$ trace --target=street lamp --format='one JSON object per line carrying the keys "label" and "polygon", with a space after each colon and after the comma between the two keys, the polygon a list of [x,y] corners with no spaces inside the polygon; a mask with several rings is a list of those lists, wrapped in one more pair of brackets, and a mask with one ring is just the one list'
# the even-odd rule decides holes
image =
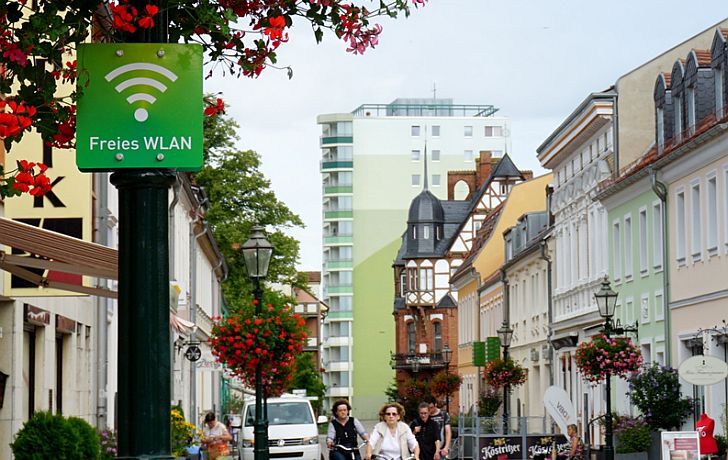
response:
{"label": "street lamp", "polygon": [[[449,376],[449,366],[451,361],[452,351],[446,343],[442,351],[442,356],[443,362],[445,366],[445,370],[446,376]],[[450,390],[449,385],[449,379],[448,381],[448,389],[446,393],[446,411],[449,415]]]}
{"label": "street lamp", "polygon": [[[611,319],[615,313],[616,303],[618,294],[614,291],[611,288],[608,276],[605,275],[599,291],[594,294],[599,312],[600,316],[605,319],[603,331],[606,337],[609,338],[613,331]],[[611,374],[608,367],[606,373],[606,403],[605,426],[605,444],[604,448],[605,460],[614,460],[613,432],[613,423],[611,409]]]}
{"label": "street lamp", "polygon": [[[255,313],[258,317],[262,312],[263,293],[261,286],[261,279],[266,277],[270,260],[273,252],[273,246],[266,240],[263,226],[256,225],[252,227],[249,239],[243,244],[241,249],[249,277],[254,280]],[[255,381],[255,396],[256,404],[254,428],[254,460],[268,460],[269,456],[268,435],[268,426],[267,413],[264,413],[263,406],[262,365],[260,360],[256,366]]]}
{"label": "street lamp", "polygon": [[[506,320],[504,320],[500,328],[497,332],[500,339],[503,350],[503,360],[506,361],[510,358],[508,352],[513,334],[513,330],[509,326]],[[509,402],[510,384],[506,384],[503,389],[504,393],[503,398],[503,426],[504,434],[508,434],[509,424]]]}

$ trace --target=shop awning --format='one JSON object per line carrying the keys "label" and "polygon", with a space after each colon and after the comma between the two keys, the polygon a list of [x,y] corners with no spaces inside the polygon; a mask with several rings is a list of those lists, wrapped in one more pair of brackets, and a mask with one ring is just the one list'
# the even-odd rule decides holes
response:
{"label": "shop awning", "polygon": [[89,287],[52,280],[38,274],[30,269],[41,269],[100,278],[117,279],[118,275],[117,269],[118,251],[108,247],[5,218],[0,217],[0,243],[33,255],[20,255],[10,254],[0,251],[0,269],[7,271],[20,278],[39,286],[65,290],[85,294],[116,298],[118,293],[109,289]]}

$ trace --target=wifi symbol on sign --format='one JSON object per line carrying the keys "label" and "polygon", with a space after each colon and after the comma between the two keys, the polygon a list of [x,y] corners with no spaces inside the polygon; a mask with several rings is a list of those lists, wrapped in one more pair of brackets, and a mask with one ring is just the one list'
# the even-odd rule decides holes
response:
{"label": "wifi symbol on sign", "polygon": [[[155,64],[143,62],[137,62],[120,66],[108,73],[104,78],[109,82],[126,73],[141,70],[150,71],[165,77],[174,83],[177,79],[177,75],[164,67]],[[156,89],[163,93],[167,90],[167,86],[162,82],[150,77],[132,77],[121,82],[115,86],[115,90],[119,93],[129,88],[141,86],[151,87]],[[153,105],[157,99],[153,95],[142,91],[138,91],[125,98],[129,104],[134,104],[140,101],[146,102]],[[147,109],[143,107],[139,107],[134,112],[134,118],[139,122],[143,123],[148,119],[149,115]]]}

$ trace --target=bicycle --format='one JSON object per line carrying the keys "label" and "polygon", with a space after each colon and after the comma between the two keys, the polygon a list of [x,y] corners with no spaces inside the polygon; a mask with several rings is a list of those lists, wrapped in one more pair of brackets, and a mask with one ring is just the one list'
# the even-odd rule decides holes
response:
{"label": "bicycle", "polygon": [[[372,454],[372,460],[396,460],[392,458],[391,457],[381,454]],[[401,460],[414,460],[415,457],[412,455]]]}
{"label": "bicycle", "polygon": [[331,447],[330,450],[334,450],[339,449],[350,454],[351,460],[356,460],[355,453],[357,452],[364,446],[369,443],[366,441],[355,447],[350,448],[339,444],[337,444]]}
{"label": "bicycle", "polygon": [[460,444],[460,439],[461,438],[457,437],[452,440],[448,453],[447,457],[447,460],[454,460],[460,457],[460,449],[461,451],[462,447]]}

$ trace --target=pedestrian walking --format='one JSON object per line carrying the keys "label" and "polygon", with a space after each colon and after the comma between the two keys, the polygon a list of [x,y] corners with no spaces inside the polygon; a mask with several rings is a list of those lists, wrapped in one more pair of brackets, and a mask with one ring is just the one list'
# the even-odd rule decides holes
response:
{"label": "pedestrian walking", "polygon": [[[584,456],[584,445],[581,439],[578,434],[578,427],[574,424],[568,424],[567,427],[567,436],[569,439],[569,450],[566,454],[558,455],[562,458],[570,460],[583,460]],[[555,452],[552,454],[552,458],[556,457]]]}
{"label": "pedestrian walking", "polygon": [[420,449],[420,460],[440,460],[440,450],[441,444],[439,424],[430,418],[429,404],[423,401],[418,408],[418,416],[410,423],[410,427],[416,438]]}
{"label": "pedestrian walking", "polygon": [[441,445],[440,454],[442,458],[447,458],[451,444],[452,438],[451,416],[446,412],[437,407],[437,400],[432,396],[427,396],[423,400],[428,403],[430,415],[430,418],[437,423],[440,428],[440,433]]}
{"label": "pedestrian walking", "polygon": [[232,437],[224,424],[216,420],[215,414],[211,412],[205,415],[203,430],[203,445],[207,450],[209,460],[223,460],[230,457],[229,443]]}
{"label": "pedestrian walking", "polygon": [[393,460],[404,459],[408,458],[413,451],[415,460],[420,460],[420,448],[414,435],[408,425],[401,420],[405,413],[404,407],[397,403],[388,403],[380,408],[379,415],[381,421],[374,426],[370,438],[370,442],[366,445],[365,460],[371,460],[372,454],[381,455]]}
{"label": "pedestrian walking", "polygon": [[328,448],[331,449],[330,456],[330,460],[351,460],[351,451],[345,451],[334,446],[339,445],[349,449],[354,449],[353,454],[356,460],[361,460],[361,455],[357,448],[357,436],[361,437],[364,441],[369,441],[369,435],[362,424],[355,418],[350,416],[351,405],[345,400],[336,400],[332,407],[332,417],[328,426],[327,436],[326,440]]}

